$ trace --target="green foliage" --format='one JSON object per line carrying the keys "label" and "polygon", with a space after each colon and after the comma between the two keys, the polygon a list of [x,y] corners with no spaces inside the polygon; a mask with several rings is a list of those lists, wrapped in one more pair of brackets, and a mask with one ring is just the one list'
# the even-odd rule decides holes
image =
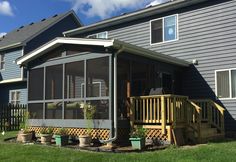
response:
{"label": "green foliage", "polygon": [[87,127],[87,134],[90,135],[92,130],[92,122],[94,121],[92,121],[94,117],[96,110],[96,106],[95,106],[90,103],[85,103],[87,104],[81,104],[81,108],[83,108],[84,114],[85,112]]}
{"label": "green foliage", "polygon": [[145,138],[146,133],[146,129],[141,126],[137,126],[137,128],[135,128],[131,131],[130,136],[132,138]]}
{"label": "green foliage", "polygon": [[[143,152],[131,153],[106,153],[96,152],[82,151],[78,151],[78,149],[74,149],[51,147],[47,147],[39,145],[25,145],[9,143],[0,142],[0,157],[1,161],[8,162],[22,161],[27,162],[32,162],[30,161],[39,162],[45,161],[68,162],[76,161],[81,162],[143,162],[204,162],[232,162],[236,161],[236,155],[235,157],[236,149],[236,141],[226,141],[228,142],[215,143],[193,146],[182,147],[174,149],[173,148],[148,152],[148,151]],[[14,132],[15,136],[17,132]],[[11,132],[7,132],[7,134]]]}
{"label": "green foliage", "polygon": [[29,129],[29,120],[28,122],[29,118],[29,112],[27,111],[25,111],[23,116],[23,120],[20,124],[20,129],[23,129],[23,133],[29,133],[30,132]]}
{"label": "green foliage", "polygon": [[52,134],[53,133],[53,129],[50,127],[46,128],[41,129],[40,134]]}
{"label": "green foliage", "polygon": [[67,130],[65,128],[61,128],[57,131],[59,132],[54,133],[57,135],[61,135],[62,136],[67,135]]}

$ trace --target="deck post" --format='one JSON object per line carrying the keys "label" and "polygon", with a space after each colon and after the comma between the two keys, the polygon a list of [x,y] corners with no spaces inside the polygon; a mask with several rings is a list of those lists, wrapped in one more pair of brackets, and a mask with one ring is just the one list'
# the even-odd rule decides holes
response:
{"label": "deck post", "polygon": [[134,102],[134,98],[131,97],[130,100],[130,126],[132,130],[134,126],[134,121],[135,119],[134,114],[135,116],[134,112],[135,114],[134,109],[134,105],[135,107]]}
{"label": "deck post", "polygon": [[161,112],[162,126],[162,134],[166,134],[166,113],[165,104],[165,100],[164,96],[161,96]]}

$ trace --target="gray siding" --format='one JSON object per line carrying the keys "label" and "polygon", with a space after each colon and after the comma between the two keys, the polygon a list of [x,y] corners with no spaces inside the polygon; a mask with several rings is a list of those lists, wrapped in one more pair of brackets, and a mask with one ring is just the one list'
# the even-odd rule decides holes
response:
{"label": "gray siding", "polygon": [[[104,30],[109,32],[109,38],[119,39],[123,41],[168,55],[176,57],[192,62],[193,58],[199,60],[199,65],[190,67],[186,72],[183,89],[185,95],[188,95],[193,98],[210,98],[215,99],[215,70],[231,68],[236,68],[236,1],[234,0],[226,2],[216,0],[195,6],[182,9],[167,13],[163,13],[163,15],[158,15],[134,22],[131,22]],[[172,42],[153,45],[150,45],[150,20],[165,16],[171,15],[173,14],[178,14],[179,18],[179,40]],[[236,130],[236,99],[230,100],[222,100],[218,102],[221,102],[227,110],[226,129]]]}
{"label": "gray siding", "polygon": [[12,79],[21,78],[21,68],[19,68],[19,66],[13,61],[17,60],[15,59],[22,56],[22,49],[13,49],[15,50],[7,51],[5,53],[5,68],[4,70],[0,70],[0,81],[8,80]]}

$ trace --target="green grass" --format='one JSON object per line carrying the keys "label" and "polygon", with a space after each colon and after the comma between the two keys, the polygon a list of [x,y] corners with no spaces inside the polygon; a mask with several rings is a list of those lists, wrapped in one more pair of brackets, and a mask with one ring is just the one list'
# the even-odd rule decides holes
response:
{"label": "green grass", "polygon": [[[236,161],[236,141],[229,142],[215,143],[210,143],[206,145],[195,146],[188,148],[176,148],[172,147],[164,150],[152,152],[136,153],[104,153],[90,152],[74,150],[66,148],[61,148],[45,146],[35,145],[27,145],[8,143],[0,142],[0,161],[9,162],[22,161],[26,162],[30,161],[49,162],[47,161],[68,162],[72,161],[81,162],[130,162],[162,162],[162,161],[166,162],[170,161],[179,162],[177,161],[186,162],[210,162],[208,161],[217,162],[225,161],[227,162]],[[5,137],[10,136],[15,133],[7,133]],[[0,141],[4,140],[1,134]]]}

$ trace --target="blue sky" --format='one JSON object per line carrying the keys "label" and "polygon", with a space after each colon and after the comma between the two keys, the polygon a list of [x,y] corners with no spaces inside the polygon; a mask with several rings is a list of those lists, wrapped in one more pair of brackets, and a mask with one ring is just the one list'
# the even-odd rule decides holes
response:
{"label": "blue sky", "polygon": [[143,8],[151,3],[154,5],[161,3],[168,0],[0,0],[0,33],[6,33],[23,25],[26,25],[32,22],[36,22],[41,20],[41,19],[49,17],[59,13],[67,12],[69,10],[73,9],[84,24],[89,24],[108,18],[118,15],[122,13],[137,10]]}

